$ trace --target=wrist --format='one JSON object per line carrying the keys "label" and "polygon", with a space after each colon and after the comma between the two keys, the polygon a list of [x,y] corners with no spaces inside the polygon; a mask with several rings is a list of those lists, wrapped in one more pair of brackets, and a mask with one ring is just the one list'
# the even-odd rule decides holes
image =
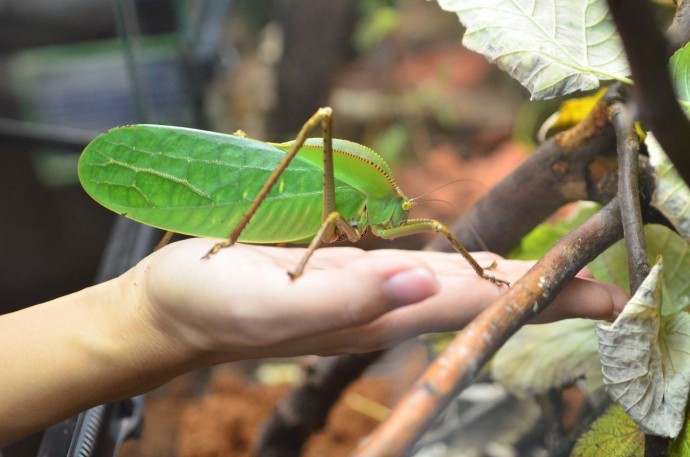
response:
{"label": "wrist", "polygon": [[112,312],[109,322],[110,328],[105,334],[113,342],[109,356],[114,364],[122,364],[124,369],[134,375],[131,395],[137,394],[158,386],[183,373],[201,367],[201,352],[183,338],[175,323],[161,315],[160,310],[152,300],[148,291],[148,258],[117,278],[106,284],[113,288],[111,298],[104,304],[108,308],[104,313]]}
{"label": "wrist", "polygon": [[[191,266],[187,269],[179,267],[180,259],[175,257],[176,250],[163,250],[144,259],[127,273],[128,277],[122,277],[121,287],[129,288],[127,292],[135,295],[127,301],[137,303],[135,313],[139,322],[150,340],[158,342],[160,350],[164,353],[172,352],[175,356],[166,356],[165,359],[175,360],[181,372],[239,359],[243,354],[236,354],[226,345],[214,336],[220,333],[224,335],[235,335],[232,329],[220,323],[222,319],[212,310],[217,303],[212,293],[210,300],[207,293],[215,283],[209,286],[208,277],[213,281],[217,278]],[[230,308],[230,301],[223,301]]]}

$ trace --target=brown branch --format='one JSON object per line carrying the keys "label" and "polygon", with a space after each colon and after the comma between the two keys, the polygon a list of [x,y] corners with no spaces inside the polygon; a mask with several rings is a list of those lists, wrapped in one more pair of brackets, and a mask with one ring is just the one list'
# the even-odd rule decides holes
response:
{"label": "brown branch", "polygon": [[455,395],[470,384],[482,366],[517,329],[548,305],[565,284],[572,279],[579,270],[622,236],[619,202],[615,198],[599,212],[580,227],[559,241],[535,266],[477,317],[458,335],[444,352],[434,361],[392,412],[390,416],[353,456],[358,457],[400,456],[407,452],[437,415]]}
{"label": "brown branch", "polygon": [[690,144],[690,123],[677,101],[668,70],[669,46],[654,20],[654,16],[647,0],[607,0],[626,51],[634,84],[633,90],[640,121],[651,130],[662,147],[667,154],[686,183],[690,183],[690,156],[687,149]]}
{"label": "brown branch", "polygon": [[[608,120],[608,102],[602,99],[587,117],[575,127],[543,143],[515,170],[480,199],[467,214],[452,226],[452,230],[469,251],[488,249],[504,256],[532,229],[566,203],[579,200],[593,200],[606,204],[615,194],[615,186],[606,185],[616,168],[615,149],[615,136]],[[450,250],[444,240],[435,240],[430,245],[429,250]]]}
{"label": "brown branch", "polygon": [[292,388],[278,405],[269,419],[264,425],[257,442],[256,457],[297,457],[308,438],[324,426],[329,412],[347,386],[361,375],[363,371],[384,352],[380,352],[346,355],[337,357],[319,358],[305,370],[305,379]]}

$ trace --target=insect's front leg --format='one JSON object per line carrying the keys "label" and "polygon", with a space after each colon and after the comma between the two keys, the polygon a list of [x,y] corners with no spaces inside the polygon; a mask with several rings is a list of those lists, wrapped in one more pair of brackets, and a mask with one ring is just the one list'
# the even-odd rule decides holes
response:
{"label": "insect's front leg", "polygon": [[409,219],[404,225],[397,227],[385,229],[379,232],[379,236],[386,239],[392,239],[413,234],[431,232],[439,233],[445,237],[457,252],[461,254],[480,277],[488,280],[497,285],[503,285],[510,286],[509,282],[486,273],[487,269],[495,268],[495,262],[490,267],[486,268],[482,267],[466,249],[462,244],[445,225],[440,222],[433,219]]}

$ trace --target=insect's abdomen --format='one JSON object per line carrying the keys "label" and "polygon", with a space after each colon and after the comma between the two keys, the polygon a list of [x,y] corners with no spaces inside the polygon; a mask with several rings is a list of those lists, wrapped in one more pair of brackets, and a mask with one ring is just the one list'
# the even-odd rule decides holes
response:
{"label": "insect's abdomen", "polygon": [[[281,150],[261,142],[240,137],[175,127],[149,126],[144,125],[119,128],[99,136],[84,150],[79,163],[79,176],[85,190],[102,205],[139,222],[166,230],[197,236],[226,237],[239,222],[260,189],[283,155]],[[281,177],[240,237],[241,241],[260,243],[290,242],[311,237],[317,231],[321,221],[323,182],[322,171],[297,156]],[[354,217],[364,204],[364,196],[345,184],[337,182],[337,207],[347,218]]]}

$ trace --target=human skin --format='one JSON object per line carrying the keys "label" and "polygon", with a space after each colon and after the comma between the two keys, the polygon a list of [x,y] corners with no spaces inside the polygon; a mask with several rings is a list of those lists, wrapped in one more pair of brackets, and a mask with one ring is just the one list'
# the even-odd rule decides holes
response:
{"label": "human skin", "polygon": [[[0,316],[0,358],[4,364],[0,376],[0,447],[94,405],[141,394],[191,370],[242,359],[310,354],[328,355],[376,350],[419,334],[460,329],[506,289],[479,277],[458,254],[385,250],[365,252],[354,248],[326,248],[316,251],[304,275],[293,282],[286,273],[300,260],[303,249],[236,245],[206,259],[201,258],[213,244],[213,240],[191,239],[172,244],[153,254],[116,279],[13,313]],[[628,301],[625,292],[613,285],[592,281],[584,271],[582,277],[574,279],[535,321],[546,322],[569,317],[612,319]],[[531,262],[506,260],[490,253],[475,253],[475,258],[485,266],[497,260],[496,276],[514,282],[532,266]]]}

